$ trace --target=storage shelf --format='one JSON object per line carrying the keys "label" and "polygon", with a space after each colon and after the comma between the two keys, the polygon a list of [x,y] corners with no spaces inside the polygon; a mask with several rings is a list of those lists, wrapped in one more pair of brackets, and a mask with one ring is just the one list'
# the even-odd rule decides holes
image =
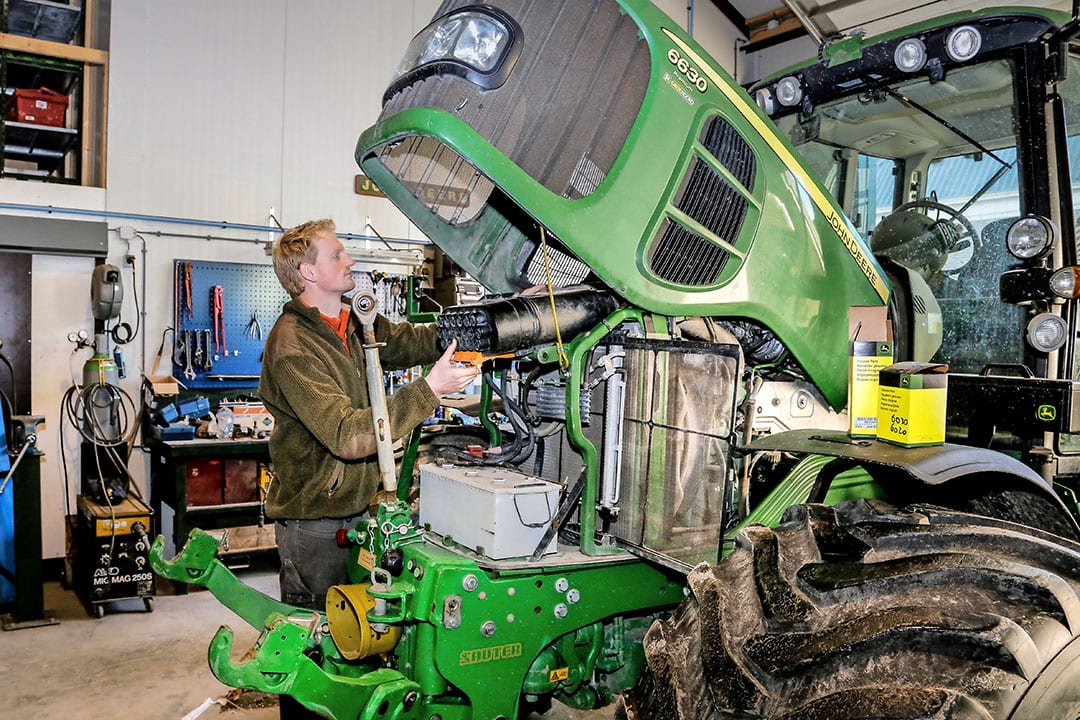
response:
{"label": "storage shelf", "polygon": [[81,7],[45,0],[9,0],[8,13],[8,33],[68,44],[77,30],[82,11]]}
{"label": "storage shelf", "polygon": [[75,144],[78,138],[78,131],[67,128],[8,121],[4,125],[4,151],[6,158],[28,160],[53,169],[62,164],[66,155]]}
{"label": "storage shelf", "polygon": [[37,89],[44,86],[68,96],[76,90],[82,74],[82,65],[72,61],[5,51],[6,71],[6,82],[5,93],[10,95],[15,88],[24,88]]}
{"label": "storage shelf", "polygon": [[248,502],[244,503],[237,503],[206,505],[187,505],[187,511],[189,515],[200,514],[223,514],[233,512],[240,510],[248,510],[257,509],[261,503],[255,502]]}

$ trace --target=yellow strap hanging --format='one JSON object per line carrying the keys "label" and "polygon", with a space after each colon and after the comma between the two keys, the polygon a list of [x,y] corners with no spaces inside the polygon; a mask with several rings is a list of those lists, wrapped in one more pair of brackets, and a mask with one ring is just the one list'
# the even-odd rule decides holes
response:
{"label": "yellow strap hanging", "polygon": [[552,280],[549,262],[545,228],[541,224],[540,233],[546,279],[546,285],[552,314],[556,337],[556,345],[559,365],[562,371],[566,371],[569,367],[569,361],[565,353],[555,306]]}

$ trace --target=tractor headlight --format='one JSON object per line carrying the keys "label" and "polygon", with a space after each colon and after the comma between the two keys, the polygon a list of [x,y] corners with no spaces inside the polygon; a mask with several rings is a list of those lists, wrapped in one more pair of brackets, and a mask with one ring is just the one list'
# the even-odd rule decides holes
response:
{"label": "tractor headlight", "polygon": [[982,38],[980,31],[972,26],[960,26],[952,30],[947,36],[945,46],[947,55],[955,62],[963,62],[969,60],[975,56],[981,48]]}
{"label": "tractor headlight", "polygon": [[1027,341],[1035,349],[1042,352],[1051,352],[1061,347],[1067,339],[1068,329],[1066,322],[1059,316],[1048,312],[1039,314],[1030,320],[1027,327]]}
{"label": "tractor headlight", "polygon": [[796,106],[801,102],[803,95],[803,90],[800,81],[795,76],[787,76],[778,81],[776,85],[776,93],[777,99],[781,105],[789,107]]}
{"label": "tractor headlight", "polygon": [[755,100],[760,109],[766,114],[772,116],[776,110],[776,100],[774,94],[767,88],[760,88],[755,93]]}
{"label": "tractor headlight", "polygon": [[1080,296],[1080,267],[1074,266],[1067,266],[1056,271],[1051,275],[1049,283],[1051,292],[1056,296],[1068,299],[1074,299]]}
{"label": "tractor headlight", "polygon": [[894,52],[894,62],[897,68],[905,72],[917,72],[925,66],[927,61],[927,53],[925,44],[917,38],[908,38],[899,43]]}
{"label": "tractor headlight", "polygon": [[1036,216],[1028,216],[1019,219],[1012,223],[1006,234],[1006,241],[1009,252],[1015,257],[1022,260],[1028,260],[1042,256],[1052,247],[1056,234],[1056,228],[1049,220]]}
{"label": "tractor headlight", "polygon": [[402,87],[422,78],[438,73],[456,74],[485,89],[493,89],[503,84],[520,54],[523,38],[520,26],[502,10],[488,5],[471,5],[451,12],[435,20],[414,37],[395,73],[395,79],[387,93],[388,98]]}

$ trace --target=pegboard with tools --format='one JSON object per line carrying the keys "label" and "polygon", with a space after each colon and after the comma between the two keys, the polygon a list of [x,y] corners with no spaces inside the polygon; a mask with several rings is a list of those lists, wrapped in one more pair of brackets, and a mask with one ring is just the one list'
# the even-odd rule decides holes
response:
{"label": "pegboard with tools", "polygon": [[184,260],[175,260],[174,265],[174,326],[173,376],[191,389],[249,387],[257,385],[261,367],[262,350],[266,335],[279,315],[283,304],[289,299],[270,265]]}
{"label": "pegboard with tools", "polygon": [[[258,382],[265,339],[289,297],[279,283],[271,265],[219,262],[179,259],[174,261],[173,278],[175,342],[172,355],[173,375],[188,389],[238,388],[255,387]],[[353,270],[357,291],[370,292],[377,298],[379,312],[396,322],[405,320],[406,278],[381,272]]]}

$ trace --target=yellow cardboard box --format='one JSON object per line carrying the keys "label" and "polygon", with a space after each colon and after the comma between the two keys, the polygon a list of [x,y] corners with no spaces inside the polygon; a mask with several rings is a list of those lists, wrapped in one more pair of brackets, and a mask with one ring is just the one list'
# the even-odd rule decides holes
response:
{"label": "yellow cardboard box", "polygon": [[849,434],[854,437],[875,437],[877,432],[878,412],[878,392],[879,372],[893,363],[893,349],[886,307],[853,307],[849,309],[849,335],[850,339],[848,396]]}
{"label": "yellow cardboard box", "polygon": [[916,362],[900,362],[881,370],[879,381],[879,392],[877,434],[878,439],[905,447],[913,447],[943,444],[945,435],[945,422],[947,398],[948,366],[943,364]]}

